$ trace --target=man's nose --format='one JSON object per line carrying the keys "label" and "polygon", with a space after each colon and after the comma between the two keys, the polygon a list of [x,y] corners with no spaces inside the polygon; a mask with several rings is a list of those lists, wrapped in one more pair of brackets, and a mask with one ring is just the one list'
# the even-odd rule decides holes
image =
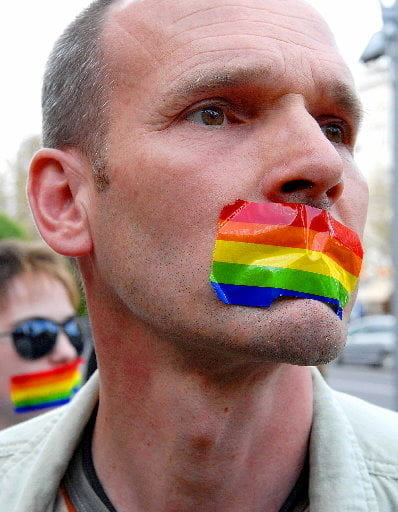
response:
{"label": "man's nose", "polygon": [[348,149],[333,143],[326,138],[318,122],[303,106],[296,109],[287,116],[282,116],[274,129],[274,135],[269,154],[264,156],[267,161],[271,155],[271,164],[264,174],[262,186],[264,198],[272,202],[299,203],[307,204],[324,209],[329,209],[343,193],[344,185],[344,159],[341,151],[346,151],[348,156]]}
{"label": "man's nose", "polygon": [[55,345],[53,349],[49,355],[49,359],[52,363],[57,365],[66,364],[73,361],[77,356],[77,352],[75,348],[71,343],[67,336],[63,332],[59,332],[56,341]]}

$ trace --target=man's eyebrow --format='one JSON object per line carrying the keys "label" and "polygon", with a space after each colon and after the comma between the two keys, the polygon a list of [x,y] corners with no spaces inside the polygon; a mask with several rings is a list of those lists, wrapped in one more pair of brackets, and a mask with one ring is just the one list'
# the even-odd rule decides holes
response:
{"label": "man's eyebrow", "polygon": [[265,80],[269,81],[272,80],[271,75],[268,71],[267,66],[263,66],[252,68],[240,68],[229,71],[212,70],[204,72],[200,72],[188,78],[181,81],[176,85],[170,88],[169,93],[172,96],[183,96],[189,94],[194,95],[207,93],[211,91],[228,87],[235,87],[242,86],[246,84],[263,84]]}
{"label": "man's eyebrow", "polygon": [[340,81],[335,81],[327,87],[327,93],[334,102],[343,110],[349,113],[354,119],[357,124],[361,124],[360,123],[363,117],[364,112],[362,104],[358,96],[353,88],[349,85],[344,82]]}

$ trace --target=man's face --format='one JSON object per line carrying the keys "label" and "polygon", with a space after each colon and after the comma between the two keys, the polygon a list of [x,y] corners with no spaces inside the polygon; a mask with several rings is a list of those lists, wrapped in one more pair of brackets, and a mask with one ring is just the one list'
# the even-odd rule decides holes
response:
{"label": "man's face", "polygon": [[[7,289],[7,294],[0,310],[0,333],[10,332],[21,321],[35,317],[42,317],[61,322],[74,315],[74,309],[64,286],[57,280],[42,274],[22,274],[12,279]],[[77,357],[76,349],[73,347],[64,333],[60,333],[57,338],[57,342],[52,352],[42,358],[30,361],[22,358],[15,350],[11,337],[0,337],[0,416],[11,410],[10,395],[10,378],[15,375],[26,374],[49,370],[72,361]]]}
{"label": "man's face", "polygon": [[196,347],[198,354],[232,353],[274,361],[313,364],[334,358],[344,343],[347,314],[342,322],[326,304],[311,300],[278,300],[269,309],[228,306],[217,300],[208,281],[218,217],[222,208],[238,199],[250,201],[302,202],[325,209],[351,229],[362,234],[366,212],[367,188],[353,161],[353,149],[358,126],[358,108],[349,72],[338,54],[328,29],[312,10],[298,0],[239,0],[232,4],[226,0],[149,1],[126,4],[113,10],[103,36],[114,82],[111,104],[111,127],[109,137],[110,188],[105,193],[93,194],[89,214],[99,276],[119,305],[120,314],[137,319],[188,352]]}

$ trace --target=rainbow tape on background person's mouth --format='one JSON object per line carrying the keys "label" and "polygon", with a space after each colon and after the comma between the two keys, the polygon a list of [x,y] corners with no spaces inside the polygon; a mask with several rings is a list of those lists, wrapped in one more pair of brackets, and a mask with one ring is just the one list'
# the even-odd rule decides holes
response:
{"label": "rainbow tape on background person's mouth", "polygon": [[342,312],[356,286],[361,268],[363,253],[362,245],[357,234],[336,220],[327,211],[301,204],[267,203],[255,203],[239,200],[232,205],[227,206],[221,211],[213,257],[210,281],[219,299],[226,304],[259,307],[268,307],[279,297],[309,298],[330,304],[338,316],[342,319]]}
{"label": "rainbow tape on background person's mouth", "polygon": [[82,376],[79,368],[84,359],[79,358],[74,361],[51,370],[15,376],[11,378],[10,389],[11,399],[16,413],[24,413],[62,405],[70,401],[82,385]]}

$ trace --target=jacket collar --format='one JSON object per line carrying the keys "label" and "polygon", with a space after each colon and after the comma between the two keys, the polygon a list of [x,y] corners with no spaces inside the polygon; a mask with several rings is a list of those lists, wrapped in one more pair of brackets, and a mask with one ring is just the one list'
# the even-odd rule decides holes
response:
{"label": "jacket collar", "polygon": [[310,442],[310,479],[309,494],[311,510],[318,510],[324,512],[348,511],[363,512],[379,512],[379,509],[364,457],[356,435],[348,419],[346,414],[336,397],[336,393],[329,388],[317,370],[313,369],[313,390],[314,394],[313,403],[313,421]]}

